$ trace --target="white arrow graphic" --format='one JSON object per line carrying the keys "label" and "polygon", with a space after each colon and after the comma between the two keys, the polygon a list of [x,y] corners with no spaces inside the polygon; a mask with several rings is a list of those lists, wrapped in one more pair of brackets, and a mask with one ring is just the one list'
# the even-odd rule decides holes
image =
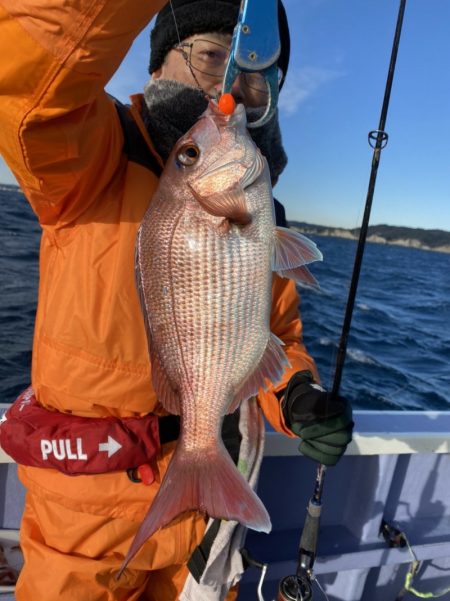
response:
{"label": "white arrow graphic", "polygon": [[108,436],[108,441],[103,443],[99,443],[99,451],[107,451],[108,455],[108,459],[109,458],[114,454],[123,446],[110,436]]}

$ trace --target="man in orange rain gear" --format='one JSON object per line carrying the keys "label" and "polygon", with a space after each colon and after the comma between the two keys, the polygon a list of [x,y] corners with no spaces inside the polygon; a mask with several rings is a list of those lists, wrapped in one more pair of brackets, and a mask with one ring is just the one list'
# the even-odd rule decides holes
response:
{"label": "man in orange rain gear", "polygon": [[[85,430],[103,418],[120,427],[126,419],[165,415],[152,388],[146,336],[134,280],[134,249],[137,230],[158,183],[158,177],[171,146],[189,128],[201,112],[204,93],[214,94],[220,84],[220,73],[199,67],[198,39],[228,48],[239,5],[239,0],[197,0],[173,2],[183,45],[178,45],[168,5],[160,15],[153,36],[151,71],[154,75],[143,96],[134,96],[130,110],[119,106],[103,91],[137,34],[163,6],[165,0],[0,0],[0,151],[17,178],[42,226],[39,297],[33,348],[32,385],[38,406],[62,418],[85,418]],[[154,497],[176,443],[176,435],[161,436],[161,446],[153,460],[154,477],[129,478],[126,469],[68,476],[63,469],[19,466],[19,476],[28,491],[20,536],[25,562],[16,590],[17,601],[120,601],[177,599],[188,572],[186,563],[203,536],[206,521],[198,512],[184,515],[152,537],[131,562],[120,580],[115,577],[138,527]],[[293,436],[285,421],[294,422],[289,403],[278,401],[292,374],[308,369],[317,382],[317,371],[301,340],[302,328],[298,313],[298,296],[292,281],[274,276],[271,330],[283,340],[291,366],[280,383],[257,397],[266,417],[277,430]],[[277,126],[272,124],[257,140],[264,152],[264,137],[279,151],[268,157],[274,182],[286,163]],[[42,462],[48,456],[83,459],[86,453],[81,445],[72,447],[68,437],[64,446],[52,446],[56,441],[41,440]],[[243,78],[236,82],[232,94],[251,108],[265,103],[262,90],[250,87]],[[288,38],[285,24],[283,72],[287,67]],[[335,459],[346,449],[342,442]],[[311,412],[314,405],[307,383]],[[235,590],[227,598],[236,598]]]}

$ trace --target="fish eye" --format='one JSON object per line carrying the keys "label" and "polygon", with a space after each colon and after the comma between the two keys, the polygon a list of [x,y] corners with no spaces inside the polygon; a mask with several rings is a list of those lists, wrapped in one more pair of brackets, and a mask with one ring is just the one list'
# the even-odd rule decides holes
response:
{"label": "fish eye", "polygon": [[199,147],[192,143],[188,143],[180,148],[177,154],[177,160],[181,165],[186,166],[190,166],[194,165],[197,161],[200,155]]}

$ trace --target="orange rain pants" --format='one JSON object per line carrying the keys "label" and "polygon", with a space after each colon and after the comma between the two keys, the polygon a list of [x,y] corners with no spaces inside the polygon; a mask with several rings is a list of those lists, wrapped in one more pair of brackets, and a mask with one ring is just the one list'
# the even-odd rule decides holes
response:
{"label": "orange rain pants", "polygon": [[[39,402],[50,409],[88,417],[115,416],[122,417],[164,413],[152,389],[146,335],[134,281],[134,247],[137,230],[159,180],[148,168],[129,160],[123,151],[124,137],[115,107],[103,89],[139,32],[166,0],[0,0],[0,152],[20,183],[42,226],[39,297],[33,346],[32,384]],[[143,599],[175,600],[186,574],[185,563],[193,547],[200,542],[204,528],[203,517],[190,513],[157,533],[146,543],[125,574],[127,584],[113,580],[125,553],[157,490],[173,447],[165,444],[157,463],[158,479],[150,486],[132,484],[124,473],[69,477],[54,470],[20,467],[19,476],[28,491],[21,535],[25,564],[17,589],[17,601],[95,601]],[[275,394],[298,369],[317,371],[302,342],[302,326],[298,312],[299,298],[293,282],[274,276],[271,329],[284,343],[291,367],[278,385],[257,397],[265,415],[275,429],[293,437],[285,423]]]}
{"label": "orange rain pants", "polygon": [[[158,547],[158,553],[154,553],[151,543],[144,545],[120,579],[116,579],[118,558],[123,558],[136,531],[136,524],[125,520],[77,512],[50,501],[43,502],[38,496],[28,492],[25,512],[22,520],[21,535],[26,542],[23,546],[25,562],[16,591],[16,600],[21,601],[34,601],[38,599],[49,601],[171,601],[177,599],[188,574],[186,563],[203,533],[203,520],[197,521],[191,536],[180,528],[178,539],[172,532],[165,542]],[[237,587],[232,587],[225,601],[234,601],[237,597]],[[42,597],[38,591],[46,591]]]}

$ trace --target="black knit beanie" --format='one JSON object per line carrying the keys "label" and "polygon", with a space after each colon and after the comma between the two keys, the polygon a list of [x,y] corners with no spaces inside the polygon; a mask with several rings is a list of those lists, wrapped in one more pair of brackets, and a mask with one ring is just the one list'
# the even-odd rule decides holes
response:
{"label": "black knit beanie", "polygon": [[[149,68],[150,74],[160,68],[167,54],[179,41],[196,34],[215,32],[232,34],[237,22],[241,0],[170,0],[157,15],[155,25],[151,33],[151,52]],[[289,62],[290,48],[290,39],[286,13],[281,1],[279,0],[278,15],[281,44],[281,53],[277,64],[283,73],[280,89],[285,78]],[[176,24],[173,15],[171,5],[175,14]]]}

